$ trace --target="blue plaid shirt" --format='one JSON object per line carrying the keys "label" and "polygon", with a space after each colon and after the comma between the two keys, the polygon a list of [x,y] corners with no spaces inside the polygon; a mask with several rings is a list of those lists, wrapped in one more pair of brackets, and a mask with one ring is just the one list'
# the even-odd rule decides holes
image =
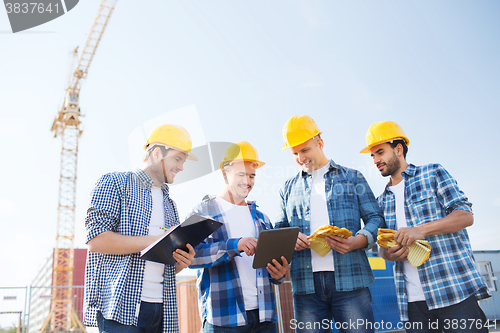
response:
{"label": "blue plaid shirt", "polygon": [[[211,324],[217,326],[241,326],[247,324],[247,318],[240,279],[236,264],[233,258],[240,255],[237,245],[240,238],[229,238],[226,226],[222,226],[195,248],[196,253],[195,259],[189,268],[199,268],[198,273],[197,285],[199,300],[199,309],[202,322],[206,320]],[[266,268],[255,269],[257,284],[257,292],[259,316],[260,322],[267,321],[276,321],[276,315],[273,288],[270,282],[278,285],[285,279],[276,280],[270,277]],[[207,195],[188,215],[196,214],[209,217],[220,222],[224,223],[225,214],[217,203],[215,195]],[[266,215],[257,210],[257,205],[252,201],[247,201],[250,212],[258,231],[272,229],[272,225]]]}
{"label": "blue plaid shirt", "polygon": [[[458,232],[425,237],[432,247],[429,260],[417,268],[427,304],[430,310],[445,307],[456,304],[475,294],[478,300],[489,297],[486,284],[477,268],[469,240],[467,231],[463,229]],[[404,205],[407,224],[410,227],[441,219],[457,209],[472,212],[471,204],[463,192],[459,188],[454,178],[439,164],[432,164],[421,166],[410,164],[402,174],[405,181],[405,201]],[[395,280],[400,316],[403,321],[408,321],[408,301],[403,273],[403,262],[395,262]],[[383,209],[388,228],[395,230],[396,226],[395,197],[388,184],[378,200],[380,205]]]}
{"label": "blue plaid shirt", "polygon": [[[101,312],[104,318],[116,321],[126,325],[137,325],[144,275],[145,260],[139,258],[140,253],[125,255],[117,255],[88,252],[85,275],[84,324],[88,326],[97,326],[96,315],[97,311]],[[143,236],[149,233],[148,229],[151,217],[152,203],[151,189],[154,181],[142,170],[135,171],[123,173],[119,172],[106,174],[100,178],[93,189],[85,223],[87,231],[86,242],[105,231],[111,231],[130,236]],[[175,270],[173,266],[165,265],[163,295],[163,307],[164,311],[163,332],[178,332]],[[164,195],[165,227],[179,224],[178,213],[174,202],[169,197],[167,184],[162,184],[162,190]]]}
{"label": "blue plaid shirt", "polygon": [[[367,248],[354,250],[343,255],[333,250],[335,281],[336,291],[351,291],[366,287],[375,280],[366,255],[365,250],[371,247],[376,240],[376,235],[379,228],[385,227],[384,219],[380,208],[369,186],[364,177],[359,171],[338,165],[332,160],[325,176],[325,190],[329,220],[324,222],[352,231],[355,235],[360,234],[366,236],[368,243]],[[310,227],[310,206],[312,175],[301,170],[296,176],[286,181],[280,192],[281,198],[281,210],[274,227],[300,227],[300,232],[308,236],[314,232]],[[310,294],[315,292],[310,249],[295,252],[292,260],[290,273],[293,293],[298,294]],[[361,225],[362,218],[364,223],[364,229]]]}

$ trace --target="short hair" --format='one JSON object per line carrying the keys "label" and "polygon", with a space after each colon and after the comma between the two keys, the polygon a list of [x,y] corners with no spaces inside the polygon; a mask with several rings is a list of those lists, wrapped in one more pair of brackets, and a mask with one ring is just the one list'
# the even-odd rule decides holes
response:
{"label": "short hair", "polygon": [[143,158],[143,162],[145,162],[150,157],[152,152],[156,147],[160,148],[163,157],[165,157],[170,149],[171,151],[172,149],[172,148],[161,145],[154,144],[147,147],[146,150],[145,154]]}
{"label": "short hair", "polygon": [[408,153],[408,148],[405,141],[400,139],[396,140],[395,140],[388,142],[392,148],[396,148],[398,144],[401,144],[403,148],[403,155],[406,160],[407,151]]}

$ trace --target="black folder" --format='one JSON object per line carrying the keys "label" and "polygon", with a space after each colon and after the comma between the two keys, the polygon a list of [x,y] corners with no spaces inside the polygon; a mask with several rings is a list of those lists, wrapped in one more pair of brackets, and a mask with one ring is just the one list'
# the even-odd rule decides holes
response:
{"label": "black folder", "polygon": [[173,252],[178,249],[181,249],[188,252],[186,245],[188,243],[194,247],[201,243],[206,238],[219,228],[222,224],[222,223],[209,218],[198,215],[193,215],[185,221],[177,226],[171,227],[165,235],[150,245],[141,252],[140,258],[147,260],[170,265],[175,265],[176,261],[173,257]]}
{"label": "black folder", "polygon": [[293,255],[299,231],[299,227],[288,227],[290,228],[285,228],[266,230],[260,232],[254,257],[253,266],[254,269],[266,267],[268,263],[272,263],[272,259],[276,259],[280,264],[283,264],[280,256],[284,256],[289,263],[291,262]]}

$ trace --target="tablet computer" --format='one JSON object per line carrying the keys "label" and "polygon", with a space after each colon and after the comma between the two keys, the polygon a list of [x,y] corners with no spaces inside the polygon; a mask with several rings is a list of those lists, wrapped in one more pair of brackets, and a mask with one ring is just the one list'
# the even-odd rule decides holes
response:
{"label": "tablet computer", "polygon": [[292,259],[299,231],[299,227],[288,227],[290,228],[285,228],[266,230],[260,232],[254,257],[253,266],[254,269],[266,267],[269,262],[270,264],[274,258],[282,265],[281,256],[284,256],[290,264]]}

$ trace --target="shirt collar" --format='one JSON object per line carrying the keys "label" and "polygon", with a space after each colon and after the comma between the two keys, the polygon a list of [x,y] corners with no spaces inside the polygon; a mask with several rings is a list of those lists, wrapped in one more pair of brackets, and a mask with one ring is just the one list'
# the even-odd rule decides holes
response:
{"label": "shirt collar", "polygon": [[[142,184],[145,185],[146,188],[150,189],[154,186],[154,182],[150,176],[145,172],[141,169],[137,169],[133,171],[134,173]],[[169,188],[167,183],[163,183],[161,187],[162,191],[166,194],[168,195],[169,193]]]}
{"label": "shirt collar", "polygon": [[[412,177],[415,175],[416,171],[416,166],[410,163],[406,169],[402,172],[403,179],[406,180],[407,177]],[[388,180],[390,181],[386,184],[385,191],[393,192],[388,188],[391,186],[391,180]]]}
{"label": "shirt collar", "polygon": [[415,175],[416,171],[416,166],[412,164],[409,164],[407,168],[402,172],[404,179],[406,174],[409,177],[413,177]]}
{"label": "shirt collar", "polygon": [[[340,167],[332,160],[330,160],[329,163],[329,167],[327,173],[331,172],[335,169],[337,169]],[[304,179],[305,178],[311,174],[308,173],[302,169],[301,171],[301,175]]]}

